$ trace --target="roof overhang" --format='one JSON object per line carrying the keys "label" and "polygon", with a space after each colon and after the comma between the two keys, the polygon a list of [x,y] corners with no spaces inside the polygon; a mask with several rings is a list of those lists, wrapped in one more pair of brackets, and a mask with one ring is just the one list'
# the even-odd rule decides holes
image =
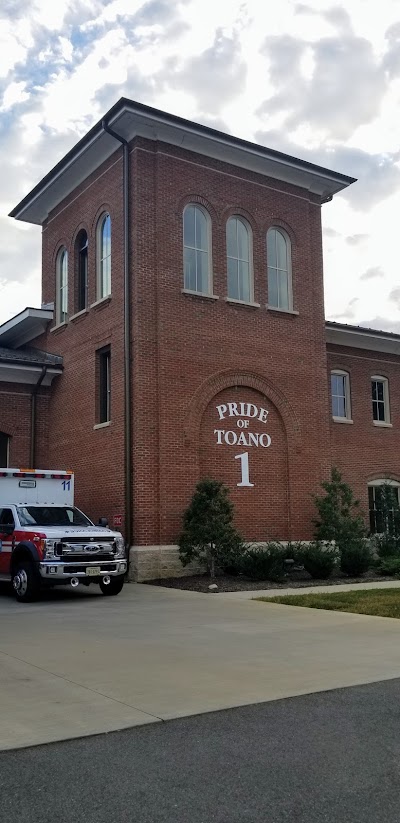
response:
{"label": "roof overhang", "polygon": [[53,209],[117,150],[119,143],[104,130],[102,123],[105,122],[129,142],[138,136],[166,143],[252,171],[265,176],[292,184],[316,195],[324,202],[355,181],[355,179],[313,164],[232,136],[210,128],[135,102],[122,97],[107,113],[10,213],[11,217],[35,224],[42,224]]}
{"label": "roof overhang", "polygon": [[[19,363],[3,361],[0,360],[0,382],[24,384],[33,386],[37,384],[44,371],[44,367],[40,364]],[[45,366],[46,370],[40,386],[50,386],[54,378],[62,373],[62,368],[55,366]]]}
{"label": "roof overhang", "polygon": [[328,344],[354,348],[396,355],[400,356],[400,336],[394,333],[343,324],[338,324],[328,321],[326,324],[326,340]]}
{"label": "roof overhang", "polygon": [[40,309],[28,307],[18,314],[0,326],[0,345],[15,349],[19,348],[35,339],[45,332],[48,324],[53,318],[53,311],[48,309]]}

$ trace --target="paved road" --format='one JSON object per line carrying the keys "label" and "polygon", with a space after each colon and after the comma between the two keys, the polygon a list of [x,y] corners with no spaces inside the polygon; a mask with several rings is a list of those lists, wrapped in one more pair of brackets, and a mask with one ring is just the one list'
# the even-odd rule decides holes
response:
{"label": "paved road", "polygon": [[400,680],[305,696],[151,725],[111,734],[0,754],[0,787],[1,819],[10,823],[125,823],[324,823],[399,823],[400,785]]}
{"label": "paved road", "polygon": [[120,729],[170,719],[313,692],[400,677],[400,621],[388,619],[244,601],[227,601],[211,594],[202,594],[129,584],[118,598],[103,598],[95,587],[92,592],[54,592],[42,602],[22,606],[3,594],[0,599],[0,748],[6,749]]}

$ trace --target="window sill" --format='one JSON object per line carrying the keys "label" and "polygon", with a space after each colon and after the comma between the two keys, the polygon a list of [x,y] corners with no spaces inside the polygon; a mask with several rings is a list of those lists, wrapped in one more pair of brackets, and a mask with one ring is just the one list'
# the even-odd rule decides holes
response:
{"label": "window sill", "polygon": [[102,298],[101,298],[90,305],[90,308],[93,309],[99,308],[107,304],[111,301],[111,294],[107,295]]}
{"label": "window sill", "polygon": [[385,421],[373,421],[373,425],[379,428],[393,428],[393,424],[389,423]]}
{"label": "window sill", "polygon": [[349,418],[335,417],[334,415],[332,418],[335,423],[353,424],[353,420]]}
{"label": "window sill", "polygon": [[260,308],[260,304],[252,301],[246,301],[238,299],[227,297],[223,298],[226,302],[247,307],[254,308]]}
{"label": "window sill", "polygon": [[266,308],[271,312],[276,312],[280,314],[286,314],[290,315],[297,316],[299,315],[299,311],[291,309],[284,309],[277,307],[271,306],[268,304],[266,304]]}
{"label": "window sill", "polygon": [[81,317],[85,316],[88,312],[88,308],[85,308],[74,314],[69,318],[70,322],[72,322]]}
{"label": "window sill", "polygon": [[193,296],[215,300],[219,300],[219,296],[212,294],[199,292],[183,288],[181,291],[182,294],[187,294]]}
{"label": "window sill", "polygon": [[54,333],[62,330],[66,328],[68,324],[68,321],[64,321],[61,323],[57,324],[51,328],[50,329],[50,333]]}
{"label": "window sill", "polygon": [[96,424],[93,426],[93,430],[95,430],[105,428],[110,426],[112,421],[107,421],[105,422]]}

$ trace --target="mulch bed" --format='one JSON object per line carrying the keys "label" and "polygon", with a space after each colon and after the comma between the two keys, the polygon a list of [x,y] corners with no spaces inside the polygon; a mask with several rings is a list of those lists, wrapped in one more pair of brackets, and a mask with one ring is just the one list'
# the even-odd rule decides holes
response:
{"label": "mulch bed", "polygon": [[310,587],[324,585],[328,586],[343,583],[357,583],[393,581],[393,577],[380,576],[371,571],[361,577],[351,578],[339,573],[332,575],[329,579],[313,580],[306,571],[292,571],[283,582],[279,583],[267,580],[261,581],[251,580],[242,576],[219,575],[213,582],[207,575],[196,575],[184,577],[176,577],[143,581],[145,584],[206,593],[210,593],[209,588],[211,583],[217,583],[219,592],[233,592],[251,590],[259,590],[297,588]]}

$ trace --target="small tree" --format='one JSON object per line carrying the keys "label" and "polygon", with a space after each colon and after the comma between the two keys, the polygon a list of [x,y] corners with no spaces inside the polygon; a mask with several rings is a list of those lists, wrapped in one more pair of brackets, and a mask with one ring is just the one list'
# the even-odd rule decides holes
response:
{"label": "small tree", "polygon": [[211,578],[215,577],[216,566],[225,566],[240,550],[242,546],[241,538],[233,525],[233,505],[229,498],[229,492],[222,482],[210,479],[203,479],[197,485],[192,500],[184,514],[183,523],[183,531],[179,539],[179,550],[181,562],[185,567],[192,559],[196,559],[206,566]]}
{"label": "small tree", "polygon": [[316,540],[334,541],[340,550],[345,549],[350,543],[362,539],[366,536],[366,528],[364,519],[359,509],[359,501],[355,499],[352,489],[343,479],[338,469],[333,468],[331,472],[331,479],[321,484],[326,494],[322,496],[315,496],[314,501],[320,517],[315,522],[315,536]]}

